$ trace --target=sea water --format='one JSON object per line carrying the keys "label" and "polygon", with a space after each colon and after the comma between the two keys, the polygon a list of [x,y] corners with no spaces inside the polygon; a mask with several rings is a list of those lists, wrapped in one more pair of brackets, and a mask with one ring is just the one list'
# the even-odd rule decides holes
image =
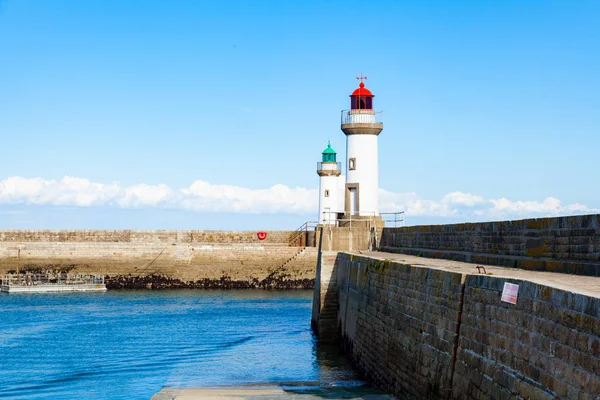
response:
{"label": "sea water", "polygon": [[337,348],[317,345],[310,328],[312,291],[218,291],[181,290],[177,291],[111,291],[104,293],[26,294],[0,294],[0,398],[21,399],[51,398],[56,399],[148,399],[165,386],[180,387],[227,386],[251,384],[287,383],[331,386],[360,384],[359,377]]}

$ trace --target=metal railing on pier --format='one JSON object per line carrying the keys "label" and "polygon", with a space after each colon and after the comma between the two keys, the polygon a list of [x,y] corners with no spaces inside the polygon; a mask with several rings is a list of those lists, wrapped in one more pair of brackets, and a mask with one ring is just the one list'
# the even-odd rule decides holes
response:
{"label": "metal railing on pier", "polygon": [[2,277],[2,286],[29,286],[46,285],[50,284],[55,285],[70,285],[93,284],[104,284],[104,276],[99,274],[82,274],[60,273],[34,274],[30,273],[23,273],[19,274],[7,274]]}
{"label": "metal railing on pier", "polygon": [[318,221],[308,221],[304,223],[291,234],[289,238],[289,246],[305,247],[309,244],[306,243],[308,236],[308,231],[314,231],[318,225]]}
{"label": "metal railing on pier", "polygon": [[352,230],[352,224],[360,222],[364,226],[366,220],[369,228],[373,227],[376,228],[376,218],[377,214],[372,211],[360,211],[361,215],[351,214],[347,214],[342,211],[323,211],[323,222],[326,227],[334,227],[347,226]]}
{"label": "metal railing on pier", "polygon": [[[360,221],[364,223],[365,217],[369,217],[369,221],[373,223],[373,227],[376,227],[376,212],[369,212],[361,211],[362,216],[347,214],[341,211],[323,211],[323,221],[326,226],[339,227],[340,223],[352,227],[352,222],[356,222]],[[379,214],[386,227],[400,227],[404,226],[405,220],[405,214],[404,210],[399,212],[384,212]]]}
{"label": "metal railing on pier", "polygon": [[330,238],[332,238],[332,232],[333,228],[346,227],[349,229],[350,235],[348,238],[348,248],[352,250],[352,239],[353,225],[358,226],[367,227],[367,231],[369,232],[369,250],[373,250],[378,247],[377,217],[377,213],[372,211],[361,211],[361,215],[345,214],[344,212],[332,211],[323,211],[323,222],[324,220],[323,232],[329,234]]}
{"label": "metal railing on pier", "polygon": [[368,228],[372,235],[372,239],[369,246],[371,250],[378,247],[379,240],[378,235],[378,230],[383,227],[377,225],[379,216],[386,227],[399,227],[404,226],[404,211],[398,212],[394,212],[378,213],[361,211],[361,215],[347,214],[343,212],[333,211],[323,211],[323,220],[324,230],[331,235],[332,228],[344,227],[348,227],[351,233],[353,229],[353,224]]}
{"label": "metal railing on pier", "polygon": [[[400,211],[402,212],[392,212],[380,213],[381,218],[382,216],[382,221],[385,223],[386,227],[400,227],[404,226],[405,211]],[[393,224],[393,226],[389,225]]]}

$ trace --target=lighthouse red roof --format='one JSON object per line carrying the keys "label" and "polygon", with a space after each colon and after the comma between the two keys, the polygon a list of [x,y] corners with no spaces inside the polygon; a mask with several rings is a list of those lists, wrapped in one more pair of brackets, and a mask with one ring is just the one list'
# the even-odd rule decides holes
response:
{"label": "lighthouse red roof", "polygon": [[373,97],[375,96],[371,93],[372,92],[363,86],[365,86],[363,82],[361,82],[359,86],[350,96],[353,97],[359,97],[357,96],[364,97]]}

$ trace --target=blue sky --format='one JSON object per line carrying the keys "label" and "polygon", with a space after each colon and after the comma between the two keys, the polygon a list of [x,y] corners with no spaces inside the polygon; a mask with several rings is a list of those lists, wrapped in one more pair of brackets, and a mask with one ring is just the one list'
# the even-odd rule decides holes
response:
{"label": "blue sky", "polygon": [[384,130],[380,136],[380,211],[407,210],[407,223],[438,223],[590,213],[600,209],[600,190],[595,182],[600,134],[600,1],[314,1],[0,0],[0,228],[108,228],[287,229],[316,218],[318,176],[314,169],[329,138],[343,161],[345,138],[339,127],[339,111],[345,109],[361,68],[369,78],[366,86],[375,93],[375,108],[383,111]]}

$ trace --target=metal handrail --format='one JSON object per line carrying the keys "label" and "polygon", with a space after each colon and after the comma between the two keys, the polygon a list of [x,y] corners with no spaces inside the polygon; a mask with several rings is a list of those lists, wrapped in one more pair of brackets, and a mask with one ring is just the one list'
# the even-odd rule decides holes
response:
{"label": "metal handrail", "polygon": [[302,243],[301,238],[302,240],[302,235],[307,235],[309,228],[312,229],[317,227],[318,225],[318,221],[307,221],[304,223],[291,234],[289,240],[289,245],[291,246],[295,245],[298,241],[300,238],[300,244]]}
{"label": "metal handrail", "polygon": [[[341,223],[348,222],[350,234],[348,238],[349,243],[348,245],[349,249],[352,249],[352,221],[359,221],[362,223],[367,222],[368,230],[372,236],[369,242],[369,250],[373,250],[377,245],[378,240],[377,233],[377,213],[373,211],[361,211],[362,217],[369,217],[369,219],[360,218],[357,214],[353,220],[353,214],[345,214],[350,218],[336,218],[332,220],[335,223],[326,225],[328,228],[328,232],[331,236],[334,227],[339,228]],[[331,222],[331,218],[330,214],[341,214],[342,212],[323,211],[323,214],[329,214],[329,219]],[[327,217],[323,217],[326,221]],[[371,215],[364,215],[369,214]]]}
{"label": "metal handrail", "polygon": [[[365,211],[361,210],[360,213],[362,215],[354,214],[348,214],[344,211],[324,211],[322,212],[328,216],[323,218],[326,221],[332,221],[335,223],[328,225],[334,225],[339,226],[339,222],[350,222],[350,228],[352,220],[356,221],[359,220],[363,221],[365,220],[359,217],[371,217],[375,222],[377,213],[373,211]],[[350,216],[348,219],[333,217],[332,219],[331,214],[342,214]],[[353,216],[357,218],[352,219]]]}
{"label": "metal handrail", "polygon": [[[379,214],[383,217],[382,218],[383,222],[387,222],[394,223],[394,227],[399,227],[404,226],[405,218],[405,214],[404,210],[399,212],[389,212],[381,213]],[[394,219],[389,219],[383,218],[384,215],[392,215]]]}
{"label": "metal handrail", "polygon": [[104,284],[104,276],[100,274],[84,274],[62,273],[50,273],[44,274],[23,273],[19,274],[7,274],[2,277],[2,285],[7,286],[33,286],[47,284],[71,285],[80,284]]}

